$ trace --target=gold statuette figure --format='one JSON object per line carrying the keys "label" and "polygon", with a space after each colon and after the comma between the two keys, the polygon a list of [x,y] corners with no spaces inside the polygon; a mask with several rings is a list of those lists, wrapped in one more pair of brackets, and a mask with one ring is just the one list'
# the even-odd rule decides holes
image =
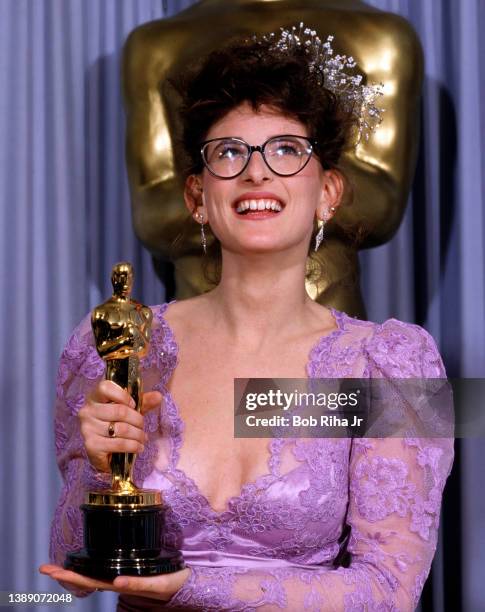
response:
{"label": "gold statuette figure", "polygon": [[[68,554],[63,567],[94,578],[111,580],[120,575],[148,576],[178,571],[184,567],[184,561],[179,551],[162,549],[164,514],[160,491],[139,489],[133,484],[132,475],[135,453],[113,453],[110,464],[112,473],[112,487],[108,490],[87,492],[86,503],[81,506],[84,516],[84,549]],[[98,353],[106,363],[106,377],[128,391],[135,403],[135,409],[140,411],[142,399],[142,383],[140,373],[140,359],[148,352],[152,318],[151,309],[130,298],[133,281],[133,270],[131,264],[124,262],[114,265],[112,272],[113,296],[92,311],[92,325]]]}
{"label": "gold statuette figure", "polygon": [[[151,309],[130,298],[133,282],[133,270],[131,264],[123,262],[113,266],[112,274],[113,296],[93,310],[91,319],[97,350],[102,359],[106,361],[106,379],[110,380],[127,390],[135,402],[137,412],[141,409],[142,384],[139,371],[140,358],[144,357],[148,350],[151,330],[152,314]],[[112,486],[113,491],[124,493],[133,493],[136,489],[132,481],[132,472],[135,453],[114,453],[111,458]]]}

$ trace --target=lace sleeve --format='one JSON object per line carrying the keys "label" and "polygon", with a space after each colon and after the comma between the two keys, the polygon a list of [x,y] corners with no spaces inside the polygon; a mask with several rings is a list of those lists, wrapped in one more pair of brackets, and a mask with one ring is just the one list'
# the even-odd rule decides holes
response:
{"label": "lace sleeve", "polygon": [[63,479],[62,489],[51,526],[50,557],[52,562],[62,565],[67,552],[82,548],[83,544],[82,515],[79,507],[84,501],[84,495],[87,490],[99,488],[109,484],[109,476],[97,472],[88,461],[79,425],[78,412],[84,403],[86,397],[104,374],[104,364],[97,354],[94,344],[89,317],[86,317],[75,330],[68,341],[62,353],[59,365],[56,384],[55,431],[56,459]]}
{"label": "lace sleeve", "polygon": [[[370,438],[353,441],[349,471],[349,499],[347,522],[351,529],[347,550],[351,554],[348,567],[312,569],[284,569],[263,571],[245,568],[192,567],[191,579],[173,597],[167,607],[182,610],[275,610],[364,611],[409,611],[415,609],[428,574],[436,547],[442,493],[453,460],[453,440],[449,438],[420,439],[416,438]],[[376,353],[380,370],[390,376],[436,377],[445,375],[441,359],[430,336],[419,327],[391,322],[381,327],[368,348],[371,355]]]}

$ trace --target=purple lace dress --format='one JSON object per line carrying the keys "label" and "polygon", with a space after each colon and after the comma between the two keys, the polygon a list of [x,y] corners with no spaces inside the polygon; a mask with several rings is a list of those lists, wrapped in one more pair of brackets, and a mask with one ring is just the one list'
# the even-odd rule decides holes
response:
{"label": "purple lace dress", "polygon": [[[151,440],[135,463],[135,479],[138,485],[162,490],[167,507],[165,545],[182,550],[192,576],[168,603],[125,596],[119,601],[122,610],[259,610],[366,611],[413,610],[417,605],[436,547],[442,491],[453,461],[453,440],[449,438],[287,439],[268,439],[270,454],[266,473],[244,487],[239,495],[229,499],[225,512],[214,511],[193,480],[177,467],[185,426],[166,386],[177,363],[177,344],[164,316],[166,304],[154,308],[153,340],[149,354],[143,362],[145,389],[160,389],[166,401],[159,413],[150,413],[144,421]],[[88,317],[72,334],[62,355],[58,372],[55,427],[57,456],[64,483],[51,528],[51,561],[62,564],[66,552],[82,547],[81,505],[85,490],[107,485],[107,476],[96,473],[87,460],[76,416],[86,396],[103,375],[104,366],[95,349]],[[308,377],[445,377],[443,365],[432,338],[420,327],[391,319],[381,325],[355,319],[333,310],[339,329],[320,339],[310,354],[307,369]],[[350,562],[338,564],[345,555]]]}

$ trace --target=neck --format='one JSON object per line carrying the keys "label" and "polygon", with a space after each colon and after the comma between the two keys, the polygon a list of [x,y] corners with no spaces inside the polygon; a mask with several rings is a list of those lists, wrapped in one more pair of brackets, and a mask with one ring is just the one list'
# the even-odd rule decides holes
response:
{"label": "neck", "polygon": [[305,283],[306,258],[285,253],[257,255],[244,255],[223,252],[223,262],[221,280],[218,286],[208,296],[211,301],[211,310],[214,325],[225,328],[226,332],[236,344],[240,341],[247,347],[252,345],[256,351],[269,338],[281,338],[282,329],[288,337],[304,323],[308,305],[312,302],[306,292]]}

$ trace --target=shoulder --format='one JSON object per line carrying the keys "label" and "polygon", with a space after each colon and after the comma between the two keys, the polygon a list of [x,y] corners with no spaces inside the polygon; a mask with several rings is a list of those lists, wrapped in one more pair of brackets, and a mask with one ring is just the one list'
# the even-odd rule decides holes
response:
{"label": "shoulder", "polygon": [[[97,312],[97,308],[94,308],[91,312],[85,315],[71,333],[64,349],[70,353],[74,352],[76,353],[89,347],[95,348],[93,330],[92,326],[93,314]],[[175,302],[166,302],[161,304],[146,306],[142,306],[141,310],[145,316],[150,316],[153,320],[155,325],[159,325],[163,323],[166,310],[169,306],[172,312],[172,303],[175,307]]]}
{"label": "shoulder", "polygon": [[[421,45],[419,38],[414,28],[408,20],[402,16],[394,13],[374,9],[370,7],[363,11],[346,11],[346,15],[364,27],[361,34],[364,40],[373,42],[370,50],[376,52],[390,49],[411,52],[420,51]],[[390,61],[394,63],[400,61],[398,57],[391,57]]]}
{"label": "shoulder", "polygon": [[151,305],[148,307],[152,314],[153,319],[154,321],[158,321],[164,318],[165,313],[168,307],[170,306],[171,302],[164,302],[164,303],[153,305]]}
{"label": "shoulder", "polygon": [[63,349],[59,363],[58,378],[58,383],[64,383],[69,378],[73,376],[82,376],[87,379],[93,380],[98,378],[104,372],[104,365],[102,360],[98,355],[95,344],[91,321],[91,312],[84,317],[74,329],[70,335]]}
{"label": "shoulder", "polygon": [[[58,380],[62,383],[73,376],[80,376],[92,380],[99,378],[104,373],[105,365],[96,349],[91,320],[91,313],[88,313],[73,330],[66,343],[62,352],[58,372]],[[148,355],[142,361],[143,366],[147,367],[151,365],[168,367],[167,360],[172,364],[177,352],[174,338],[170,328],[165,318],[165,312],[172,303],[162,303],[162,304],[150,306],[149,310],[152,315],[152,336]]]}
{"label": "shoulder", "polygon": [[386,374],[398,377],[441,377],[445,376],[444,366],[435,342],[432,336],[421,326],[391,318],[381,324],[373,323],[365,347],[366,352],[370,362],[377,368],[385,370]]}
{"label": "shoulder", "polygon": [[179,17],[151,21],[140,25],[131,31],[124,44],[123,53],[124,67],[127,72],[135,76],[139,73],[148,74],[149,70],[156,67],[165,74],[178,55],[177,51],[183,48],[193,35],[189,23]]}
{"label": "shoulder", "polygon": [[392,318],[380,323],[353,318],[343,312],[332,309],[339,329],[328,338],[323,339],[313,357],[327,372],[328,363],[332,363],[339,375],[406,378],[405,377],[441,378],[446,376],[442,360],[432,336],[423,328],[418,325],[397,320]]}
{"label": "shoulder", "polygon": [[81,359],[91,348],[95,349],[91,318],[93,313],[87,313],[81,320],[71,333],[66,343],[62,352],[62,358],[75,359]]}
{"label": "shoulder", "polygon": [[159,320],[174,329],[177,334],[181,331],[190,327],[206,313],[210,308],[207,304],[206,294],[202,294],[197,296],[173,301],[152,307],[154,315],[154,319]]}

